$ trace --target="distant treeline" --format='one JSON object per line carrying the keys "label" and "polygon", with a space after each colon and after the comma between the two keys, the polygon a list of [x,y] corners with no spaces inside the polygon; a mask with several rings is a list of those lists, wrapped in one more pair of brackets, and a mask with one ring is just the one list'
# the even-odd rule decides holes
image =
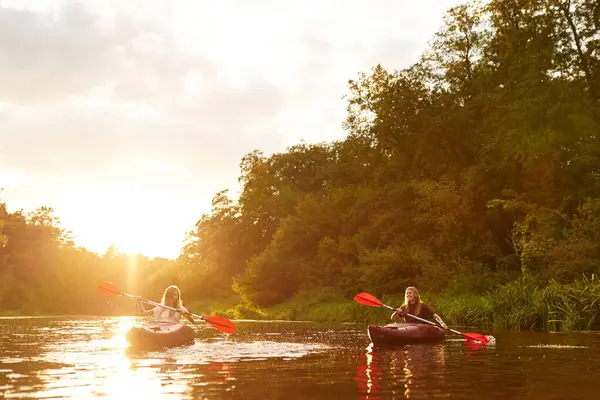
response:
{"label": "distant treeline", "polygon": [[497,0],[454,7],[447,12],[444,24],[417,63],[403,70],[388,70],[379,65],[349,82],[348,115],[344,123],[348,136],[342,141],[319,144],[299,144],[270,157],[254,150],[240,162],[242,193],[234,202],[225,191],[215,194],[211,212],[203,216],[185,238],[180,258],[174,261],[124,256],[110,251],[102,257],[73,246],[46,207],[28,215],[9,213],[0,205],[0,308],[63,312],[90,311],[103,309],[92,287],[104,279],[141,294],[158,296],[167,284],[179,283],[189,301],[227,298],[237,294],[246,307],[268,307],[287,302],[297,294],[326,289],[349,298],[363,289],[380,296],[402,292],[409,283],[427,292],[451,295],[484,294],[502,287],[526,287],[515,282],[542,287],[548,282],[569,283],[600,273],[600,3],[596,0]]}

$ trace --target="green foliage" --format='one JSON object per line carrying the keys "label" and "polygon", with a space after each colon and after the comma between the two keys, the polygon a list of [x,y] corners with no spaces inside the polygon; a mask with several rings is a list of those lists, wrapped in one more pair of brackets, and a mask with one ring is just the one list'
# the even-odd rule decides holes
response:
{"label": "green foliage", "polygon": [[[597,224],[593,205],[600,196],[598,191],[599,121],[591,76],[599,76],[590,18],[595,10],[586,0],[572,2],[528,0],[517,1],[495,0],[484,4],[472,3],[451,8],[429,51],[413,67],[391,72],[379,65],[349,82],[347,140],[315,152],[328,155],[317,170],[304,166],[304,179],[287,172],[288,180],[269,168],[282,160],[281,155],[261,159],[263,181],[268,183],[271,204],[260,209],[272,217],[272,235],[262,254],[258,250],[235,289],[245,298],[262,306],[288,301],[302,288],[331,287],[343,293],[366,289],[382,293],[402,292],[407,284],[416,284],[436,293],[484,293],[500,284],[507,284],[523,275],[535,282],[569,282],[585,274],[598,273]],[[309,177],[326,177],[321,185],[300,185],[292,204],[284,188]],[[315,158],[291,148],[287,162],[302,165],[295,157]],[[516,319],[534,327],[540,322],[525,316]],[[536,298],[523,299],[535,308]],[[535,310],[523,310],[524,315],[537,315]]]}
{"label": "green foliage", "polygon": [[597,318],[600,305],[597,300],[600,293],[600,283],[595,279],[589,279],[584,277],[567,284],[560,284],[553,280],[546,285],[540,286],[534,284],[532,280],[525,278],[501,287],[496,291],[490,294],[490,298],[496,318],[495,324],[510,329],[536,329],[561,331],[600,329],[600,322]]}
{"label": "green foliage", "polygon": [[488,326],[493,323],[495,315],[491,299],[485,296],[469,294],[459,294],[461,295],[443,296],[434,298],[431,304],[439,315],[443,316],[445,323],[456,326]]}

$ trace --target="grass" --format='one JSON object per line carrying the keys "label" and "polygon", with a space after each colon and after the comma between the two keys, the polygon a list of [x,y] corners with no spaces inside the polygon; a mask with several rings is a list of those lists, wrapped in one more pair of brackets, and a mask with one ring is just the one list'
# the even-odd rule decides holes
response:
{"label": "grass", "polygon": [[[424,300],[430,304],[449,326],[493,327],[511,330],[569,331],[590,330],[600,330],[600,280],[586,278],[567,284],[562,284],[552,281],[541,287],[528,278],[521,278],[481,295],[467,294],[423,295]],[[319,322],[356,322],[389,323],[390,309],[362,305],[330,289],[299,293],[288,302],[269,308],[262,308],[247,304],[238,304],[223,311],[226,316],[237,319],[275,320],[305,320]],[[397,295],[379,297],[382,302],[391,306],[402,305],[403,293]]]}
{"label": "grass", "polygon": [[204,316],[211,315],[218,315],[230,318],[234,317],[232,311],[235,306],[240,303],[240,298],[236,295],[232,295],[232,296],[215,300],[211,298],[201,301],[185,301],[184,306],[192,313]]}
{"label": "grass", "polygon": [[541,287],[525,277],[498,287],[493,291],[481,296],[465,295],[441,297],[435,301],[436,310],[450,323],[473,326],[491,326],[513,330],[571,331],[578,330],[600,330],[600,301],[600,281],[586,278],[567,284],[562,284],[552,281]]}
{"label": "grass", "polygon": [[[262,308],[249,304],[239,304],[226,311],[228,316],[237,319],[273,320],[328,322],[384,322],[389,319],[391,311],[381,308],[364,306],[355,302],[352,297],[344,296],[331,289],[320,289],[320,290],[300,292],[288,302],[267,308]],[[391,305],[396,304],[401,304],[401,300],[390,299],[383,297],[382,301],[389,301]]]}

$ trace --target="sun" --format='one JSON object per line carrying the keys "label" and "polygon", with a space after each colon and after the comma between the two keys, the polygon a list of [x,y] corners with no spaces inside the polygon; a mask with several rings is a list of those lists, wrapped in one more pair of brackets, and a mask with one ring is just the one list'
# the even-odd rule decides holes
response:
{"label": "sun", "polygon": [[61,226],[72,232],[75,243],[97,253],[102,254],[111,246],[115,246],[121,253],[142,254],[151,258],[156,257],[174,258],[178,256],[185,231],[185,224],[194,223],[186,218],[185,210],[177,209],[178,201],[153,190],[133,187],[127,188],[105,188],[95,185],[82,185],[73,190],[68,191],[55,210],[61,219]]}
{"label": "sun", "polygon": [[134,254],[155,255],[169,253],[169,251],[166,247],[156,235],[159,235],[161,226],[151,226],[141,213],[148,213],[152,211],[142,209],[131,214],[122,215],[117,218],[124,222],[117,229],[105,233],[103,237],[114,237],[113,243],[120,253]]}

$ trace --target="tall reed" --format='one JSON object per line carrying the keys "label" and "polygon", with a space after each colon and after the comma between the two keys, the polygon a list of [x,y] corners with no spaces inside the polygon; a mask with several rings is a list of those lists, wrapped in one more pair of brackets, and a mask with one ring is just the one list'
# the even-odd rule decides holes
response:
{"label": "tall reed", "polygon": [[498,287],[494,290],[480,296],[466,294],[443,296],[435,299],[436,310],[450,323],[462,325],[481,326],[493,326],[506,329],[515,330],[571,331],[576,330],[600,330],[600,280],[584,277],[580,280],[569,283],[548,282],[545,286],[540,286],[531,279],[522,278]]}

